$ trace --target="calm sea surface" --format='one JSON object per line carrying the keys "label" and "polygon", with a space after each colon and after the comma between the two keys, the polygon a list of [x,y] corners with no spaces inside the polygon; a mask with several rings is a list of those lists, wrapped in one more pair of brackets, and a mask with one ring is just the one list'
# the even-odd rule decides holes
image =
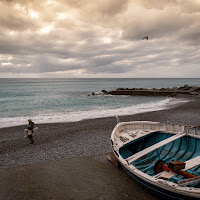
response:
{"label": "calm sea surface", "polygon": [[200,84],[200,79],[0,79],[0,127],[7,127],[17,125],[26,124],[29,118],[33,119],[35,123],[69,122],[101,117],[127,115],[155,110],[166,109],[171,104],[179,103],[184,100],[179,99],[173,100],[167,97],[155,97],[133,96],[117,96],[105,95],[107,96],[99,95],[95,96],[89,95],[93,92],[97,93],[104,89],[107,90],[112,90],[120,87],[125,88],[151,88],[174,87],[179,87],[184,85],[199,86]]}

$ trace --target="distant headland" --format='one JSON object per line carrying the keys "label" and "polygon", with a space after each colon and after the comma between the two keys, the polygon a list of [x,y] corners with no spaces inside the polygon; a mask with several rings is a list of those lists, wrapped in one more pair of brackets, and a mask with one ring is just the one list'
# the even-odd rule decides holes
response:
{"label": "distant headland", "polygon": [[[184,86],[177,88],[179,87],[175,87],[169,88],[170,87],[157,89],[155,88],[151,89],[143,88],[118,88],[115,90],[109,91],[103,90],[102,89],[101,94],[106,95],[131,95],[150,96],[169,96],[171,97],[179,95],[200,95],[200,87],[198,86],[192,86],[184,85]],[[97,94],[93,92],[92,95],[97,95]]]}

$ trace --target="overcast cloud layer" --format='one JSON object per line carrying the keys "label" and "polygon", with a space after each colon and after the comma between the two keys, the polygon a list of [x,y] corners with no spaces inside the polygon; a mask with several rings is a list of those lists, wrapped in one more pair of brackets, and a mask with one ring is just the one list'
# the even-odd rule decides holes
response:
{"label": "overcast cloud layer", "polygon": [[[0,78],[5,77],[83,77],[97,77],[99,78],[110,77],[200,77],[200,0],[87,0],[1,0],[0,5]],[[149,40],[142,40],[143,36],[148,36]]]}

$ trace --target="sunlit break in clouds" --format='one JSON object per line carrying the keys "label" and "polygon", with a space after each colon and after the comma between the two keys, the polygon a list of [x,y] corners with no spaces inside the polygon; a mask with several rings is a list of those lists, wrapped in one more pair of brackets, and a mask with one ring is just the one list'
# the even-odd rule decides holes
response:
{"label": "sunlit break in clouds", "polygon": [[[24,77],[31,77],[38,78],[45,77],[98,78],[114,77],[125,78],[138,78],[145,77],[156,78],[160,77],[191,78],[200,77],[200,69],[199,65],[200,61],[200,0],[117,0],[43,0],[45,1],[35,0],[31,1],[27,0],[2,0],[0,3],[1,10],[0,15],[0,78],[9,77],[17,78]],[[148,36],[148,40],[142,40],[144,36]]]}

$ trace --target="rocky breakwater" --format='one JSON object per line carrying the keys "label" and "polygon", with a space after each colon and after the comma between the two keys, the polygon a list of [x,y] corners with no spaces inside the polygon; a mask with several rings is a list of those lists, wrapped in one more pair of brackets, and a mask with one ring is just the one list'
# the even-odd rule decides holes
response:
{"label": "rocky breakwater", "polygon": [[152,96],[169,96],[186,95],[200,95],[200,87],[198,86],[192,86],[184,85],[183,87],[163,88],[158,89],[154,88],[153,89],[141,88],[118,88],[115,90],[110,91],[102,90],[102,94],[106,95],[110,94],[111,95],[135,95]]}

